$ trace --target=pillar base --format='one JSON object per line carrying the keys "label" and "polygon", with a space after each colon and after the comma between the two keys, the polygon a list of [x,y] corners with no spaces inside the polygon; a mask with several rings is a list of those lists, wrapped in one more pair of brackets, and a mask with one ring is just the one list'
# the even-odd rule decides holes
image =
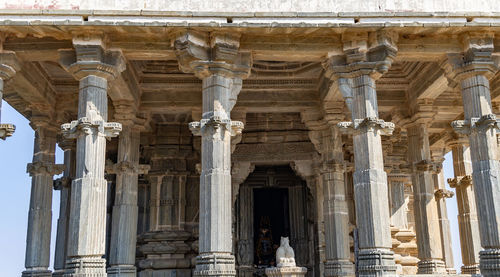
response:
{"label": "pillar base", "polygon": [[444,262],[440,260],[422,260],[418,262],[418,269],[417,274],[447,274],[447,270],[446,270]]}
{"label": "pillar base", "polygon": [[354,276],[355,274],[354,266],[350,261],[346,260],[327,260],[324,265],[324,276],[327,277],[351,276]]}
{"label": "pillar base", "polygon": [[28,269],[22,272],[22,277],[50,277],[52,276],[52,272],[50,270],[46,269]]}
{"label": "pillar base", "polygon": [[265,272],[268,277],[303,277],[305,276],[307,272],[307,268],[303,267],[299,267],[293,266],[291,267],[276,267],[266,268]]}
{"label": "pillar base", "polygon": [[78,257],[76,258],[68,259],[66,263],[66,270],[63,276],[66,277],[107,277],[106,270],[106,260],[101,258],[91,257]]}
{"label": "pillar base", "polygon": [[114,265],[110,267],[107,270],[108,277],[136,277],[137,275],[136,276],[137,271],[135,266],[131,265]]}
{"label": "pillar base", "polygon": [[468,274],[472,275],[476,274],[480,274],[479,265],[480,264],[475,264],[477,265],[471,265],[465,266],[465,265],[461,267],[461,274]]}
{"label": "pillar base", "polygon": [[236,276],[235,263],[235,257],[228,253],[203,253],[196,257],[196,267],[193,273],[193,276],[198,276],[202,277],[207,276]]}
{"label": "pillar base", "polygon": [[360,250],[358,257],[358,277],[377,277],[381,276],[388,277],[397,277],[397,267],[395,263],[394,257],[394,253],[392,251],[384,249],[369,249],[365,250]]}
{"label": "pillar base", "polygon": [[487,250],[482,250],[479,252],[480,260],[480,269],[482,276],[493,276],[497,277],[500,276],[500,249],[485,249]]}

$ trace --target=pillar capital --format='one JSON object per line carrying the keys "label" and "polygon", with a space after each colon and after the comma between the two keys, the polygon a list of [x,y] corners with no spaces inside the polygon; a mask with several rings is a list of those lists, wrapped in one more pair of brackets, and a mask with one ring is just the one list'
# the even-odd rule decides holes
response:
{"label": "pillar capital", "polygon": [[236,33],[210,32],[197,32],[189,30],[177,33],[174,42],[174,46],[180,69],[184,72],[189,73],[194,73],[198,78],[202,79],[212,75],[219,75],[231,78],[245,79],[249,76],[252,63],[252,57],[250,52],[243,52],[239,51],[239,44],[240,34]]}
{"label": "pillar capital", "polygon": [[450,191],[451,190],[441,189],[437,189],[434,194],[437,199],[450,198],[452,198],[454,196],[454,192]]}
{"label": "pillar capital", "polygon": [[472,184],[472,176],[470,175],[467,175],[463,176],[458,176],[454,178],[448,178],[447,181],[449,184],[451,188],[467,187],[468,186]]}
{"label": "pillar capital", "polygon": [[27,172],[28,174],[29,172],[30,176],[40,175],[44,175],[51,176],[61,174],[64,170],[64,165],[62,164],[55,164],[50,162],[46,162],[36,161],[38,162],[28,163],[27,166]]}
{"label": "pillar capital", "polygon": [[0,79],[4,80],[4,81],[8,80],[14,76],[21,68],[20,62],[19,61],[16,56],[15,52],[10,51],[0,50]]}
{"label": "pillar capital", "polygon": [[105,48],[105,39],[102,34],[80,34],[74,36],[73,41],[74,49],[65,49],[59,51],[60,57],[60,64],[77,79],[80,80],[90,75],[94,75],[103,78],[107,80],[111,80],[117,77],[126,67],[125,61],[120,50],[109,50]]}
{"label": "pillar capital", "polygon": [[369,75],[374,79],[378,79],[390,68],[398,50],[396,44],[399,36],[396,32],[384,30],[370,32],[347,32],[342,35],[343,50],[344,54],[337,56],[332,56],[322,63],[326,71],[326,75],[332,79],[351,78],[363,75]]}
{"label": "pillar capital", "polygon": [[376,117],[368,117],[363,119],[356,119],[351,122],[340,122],[336,125],[341,131],[345,133],[349,133],[358,131],[363,132],[376,131],[380,131],[382,135],[388,136],[392,134],[395,128],[394,123],[390,122],[386,122],[383,120]]}
{"label": "pillar capital", "polygon": [[448,54],[447,59],[442,65],[443,68],[448,77],[453,80],[460,81],[478,75],[482,75],[489,79],[490,79],[495,75],[499,68],[500,58],[492,56],[494,49],[494,35],[488,32],[474,33],[469,32],[461,35],[463,49],[463,53],[454,53]]}

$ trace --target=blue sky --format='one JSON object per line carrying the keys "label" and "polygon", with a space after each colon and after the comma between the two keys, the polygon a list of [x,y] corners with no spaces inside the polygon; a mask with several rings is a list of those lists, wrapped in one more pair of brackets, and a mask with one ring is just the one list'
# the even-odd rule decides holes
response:
{"label": "blue sky", "polygon": [[[4,141],[0,140],[0,185],[1,189],[0,198],[0,221],[2,225],[0,229],[0,245],[2,249],[0,253],[0,259],[1,277],[19,276],[24,269],[24,260],[26,239],[27,223],[31,184],[31,180],[26,171],[26,164],[32,161],[34,132],[29,125],[29,122],[2,99],[2,123],[11,123],[16,125],[16,131],[13,136]],[[451,224],[453,249],[454,253],[455,268],[459,271],[461,264],[461,259],[457,217],[457,207],[456,198],[447,199],[448,216]],[[52,236],[51,243],[51,269],[53,264],[57,219],[59,215],[59,191],[54,191],[53,198]],[[445,157],[444,167],[445,179],[454,177],[450,152]],[[56,163],[63,163],[63,152],[57,147],[56,154]]]}

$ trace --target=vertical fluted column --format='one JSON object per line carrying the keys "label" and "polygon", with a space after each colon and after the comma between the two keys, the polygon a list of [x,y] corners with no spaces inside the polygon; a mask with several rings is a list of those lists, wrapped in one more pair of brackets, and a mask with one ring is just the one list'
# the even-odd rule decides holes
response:
{"label": "vertical fluted column", "polygon": [[455,130],[469,136],[471,158],[473,171],[472,175],[478,215],[482,249],[480,253],[480,267],[482,276],[499,276],[500,266],[500,179],[497,138],[498,121],[492,111],[489,81],[498,70],[498,62],[493,59],[491,55],[494,49],[493,38],[485,34],[468,34],[463,37],[464,47],[464,55],[449,55],[449,63],[452,68],[451,72],[453,78],[460,82],[464,107],[465,120],[455,121],[451,124]]}
{"label": "vertical fluted column", "polygon": [[228,106],[232,83],[232,78],[220,74],[214,73],[202,78],[203,90],[203,113],[201,122],[192,122],[189,126],[195,135],[202,135],[202,168],[200,178],[200,212],[199,235],[199,253],[194,276],[218,276],[225,275],[232,276],[236,275],[234,258],[232,251],[231,212],[232,208],[231,179],[230,169],[231,165],[231,137],[243,129],[242,123],[237,121],[231,121]]}
{"label": "vertical fluted column", "polygon": [[106,262],[103,258],[105,251],[107,182],[104,177],[106,145],[106,137],[117,136],[121,129],[121,123],[107,123],[107,97],[108,79],[112,79],[124,69],[124,62],[119,52],[113,51],[106,51],[103,47],[101,37],[89,38],[85,35],[82,39],[78,37],[73,40],[75,51],[69,50],[61,51],[61,64],[79,80],[78,120],[61,126],[64,135],[68,138],[77,138],[76,155],[76,165],[75,178],[72,182],[71,189],[71,200],[68,244],[65,276],[69,277],[98,276],[106,276]]}
{"label": "vertical fluted column", "polygon": [[439,222],[437,202],[434,193],[434,181],[432,172],[433,167],[429,145],[429,141],[428,132],[426,124],[417,122],[408,126],[408,157],[412,170],[412,183],[414,191],[414,210],[415,216],[419,263],[418,264],[418,274],[441,274],[446,273],[441,244],[441,235]]}
{"label": "vertical fluted column", "polygon": [[479,274],[479,253],[481,247],[479,227],[476,209],[476,202],[474,196],[474,187],[472,184],[472,167],[470,155],[470,148],[463,141],[457,140],[449,144],[452,148],[454,175],[454,179],[447,179],[450,186],[456,190],[456,194],[458,210],[458,220],[462,259],[463,265],[461,269],[461,274]]}
{"label": "vertical fluted column", "polygon": [[64,140],[58,144],[64,152],[64,172],[62,177],[54,181],[54,185],[55,189],[60,191],[60,202],[59,217],[57,223],[56,243],[55,250],[54,271],[52,275],[54,277],[59,276],[63,276],[64,272],[66,257],[68,238],[67,240],[68,232],[71,187],[71,182],[74,177],[76,156],[74,141]]}
{"label": "vertical fluted column", "polygon": [[354,156],[355,171],[353,176],[356,211],[356,218],[359,237],[358,272],[359,276],[396,276],[396,267],[394,259],[394,254],[391,250],[392,245],[390,227],[387,176],[384,169],[381,135],[391,135],[395,124],[385,122],[379,118],[375,80],[388,70],[396,53],[397,33],[381,31],[366,33],[347,33],[342,35],[344,55],[330,57],[324,64],[327,73],[339,84],[339,88],[351,112],[352,122],[339,122],[338,127],[353,134]]}
{"label": "vertical fluted column", "polygon": [[0,41],[0,139],[5,140],[7,137],[12,136],[15,131],[15,126],[12,124],[1,124],[1,113],[3,94],[4,85],[6,81],[14,76],[19,69],[20,71],[20,66],[16,56],[14,52],[6,51],[1,50],[3,48]]}
{"label": "vertical fluted column", "polygon": [[451,232],[446,203],[446,199],[454,196],[453,192],[446,189],[444,177],[443,166],[444,156],[442,151],[432,151],[432,158],[434,165],[433,176],[435,192],[434,194],[437,202],[438,214],[440,228],[442,252],[446,270],[450,274],[454,274],[456,273],[453,256]]}
{"label": "vertical fluted column", "polygon": [[202,119],[197,122],[190,122],[189,127],[194,135],[201,136],[200,208],[199,221],[199,254],[196,259],[195,276],[232,276],[236,275],[235,266],[235,259],[232,252],[232,234],[231,230],[232,208],[231,175],[231,137],[241,132],[243,128],[243,123],[238,121],[232,121],[230,115],[242,86],[242,79],[247,78],[250,73],[251,63],[251,54],[239,51],[239,35],[235,33],[220,33],[216,32],[208,33],[186,31],[179,34],[174,43],[175,49],[181,70],[193,73],[202,80]]}
{"label": "vertical fluted column", "polygon": [[131,126],[125,125],[119,139],[117,164],[114,167],[116,175],[116,192],[112,215],[111,237],[108,276],[127,276],[136,277],[135,258],[136,249],[138,209],[137,202],[138,185],[140,132],[131,128]]}
{"label": "vertical fluted column", "polygon": [[407,204],[405,198],[405,185],[404,181],[399,178],[390,176],[389,187],[390,201],[391,221],[391,225],[399,229],[408,229],[408,223],[406,213],[407,208]]}
{"label": "vertical fluted column", "polygon": [[349,229],[349,218],[346,199],[343,158],[342,139],[340,132],[336,127],[327,128],[328,135],[324,136],[324,141],[326,153],[323,155],[325,159],[321,172],[323,183],[323,198],[324,196],[323,208],[325,232],[325,255],[326,259],[325,266],[325,276],[354,276],[354,266],[350,260]]}
{"label": "vertical fluted column", "polygon": [[33,123],[36,129],[35,136],[33,162],[27,165],[27,170],[32,178],[30,204],[28,218],[28,227],[26,243],[26,249],[25,264],[26,270],[22,272],[22,277],[35,276],[51,276],[51,271],[48,270],[50,255],[50,247],[52,215],[52,203],[53,175],[58,174],[63,170],[62,165],[54,165],[55,159],[56,129],[45,124],[41,126],[37,123]]}

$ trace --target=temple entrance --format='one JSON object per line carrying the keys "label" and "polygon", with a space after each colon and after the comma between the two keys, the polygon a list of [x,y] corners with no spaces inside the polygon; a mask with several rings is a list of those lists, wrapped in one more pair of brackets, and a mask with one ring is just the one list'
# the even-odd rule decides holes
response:
{"label": "temple entrance", "polygon": [[289,209],[288,196],[288,189],[280,188],[257,188],[253,190],[254,198],[254,205],[253,209],[254,217],[254,264],[258,267],[263,267],[276,266],[275,253],[280,244],[280,237],[290,237]]}
{"label": "temple entrance", "polygon": [[315,236],[313,199],[304,181],[288,166],[257,166],[240,187],[236,205],[236,227],[235,231],[237,264],[238,276],[265,276],[265,268],[275,266],[275,253],[280,244],[280,237],[289,237],[290,243],[294,250],[297,265],[309,268],[308,276],[314,276],[313,268],[315,263],[314,246]]}

